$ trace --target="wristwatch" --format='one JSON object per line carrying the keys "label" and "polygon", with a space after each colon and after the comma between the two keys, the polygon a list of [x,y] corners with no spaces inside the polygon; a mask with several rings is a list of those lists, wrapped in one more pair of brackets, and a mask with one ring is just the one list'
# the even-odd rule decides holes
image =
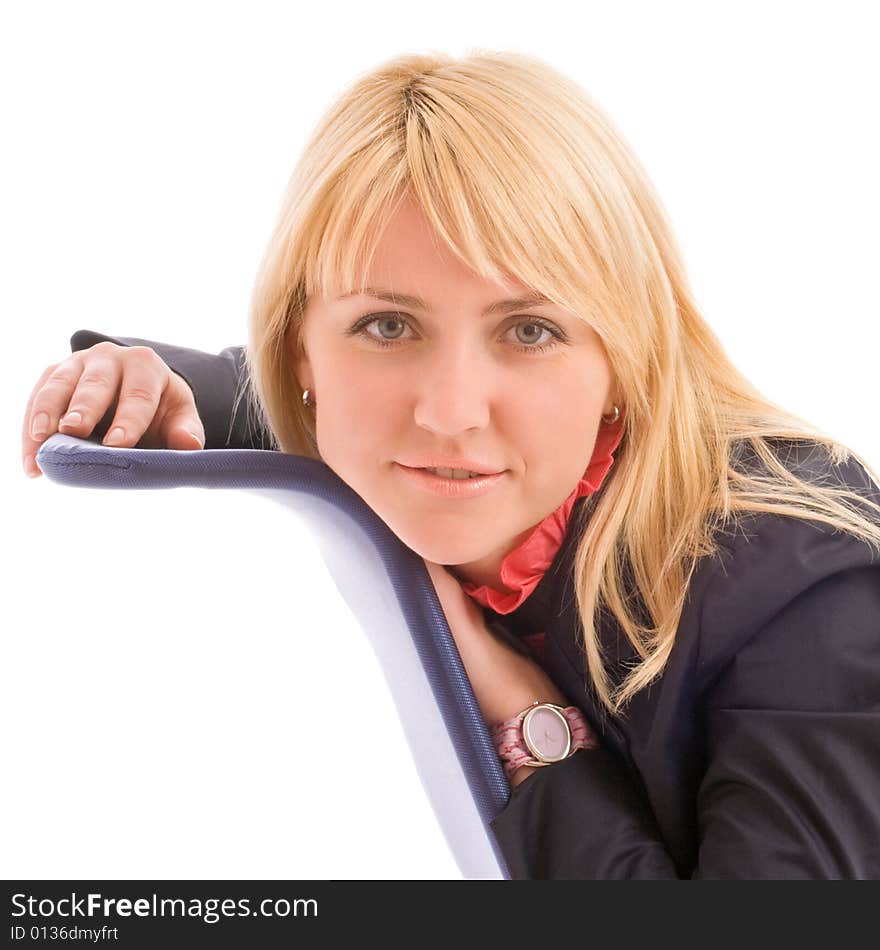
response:
{"label": "wristwatch", "polygon": [[493,727],[490,732],[509,779],[520,766],[542,767],[566,759],[582,748],[598,748],[598,740],[581,711],[575,706],[562,707],[557,704],[535,701],[531,705],[510,719]]}

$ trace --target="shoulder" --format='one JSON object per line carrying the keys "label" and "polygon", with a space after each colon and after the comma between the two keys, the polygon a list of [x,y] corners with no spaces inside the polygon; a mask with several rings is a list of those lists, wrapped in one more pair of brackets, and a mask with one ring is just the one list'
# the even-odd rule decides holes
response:
{"label": "shoulder", "polygon": [[[762,585],[782,595],[793,594],[823,576],[847,567],[876,561],[880,556],[878,547],[820,520],[775,512],[747,512],[723,524],[716,533],[717,553],[713,559],[714,574],[712,586],[717,595],[730,586],[742,589],[742,584],[757,585],[755,594]],[[861,464],[852,456],[842,463],[835,463],[823,445],[810,441],[776,440],[770,445],[782,465],[809,485],[852,493],[848,500],[875,525],[880,526],[880,512],[870,506],[880,504],[880,488]],[[752,475],[768,476],[766,465],[742,450],[731,462],[735,467]]]}
{"label": "shoulder", "polygon": [[[844,462],[834,462],[828,449],[824,444],[808,439],[777,439],[767,439],[768,446],[781,465],[805,480],[818,485],[847,488],[870,497],[876,502],[880,498],[880,487],[852,453]],[[750,474],[767,475],[768,470],[765,464],[747,443],[743,443],[732,452],[731,465],[738,470]]]}
{"label": "shoulder", "polygon": [[[880,550],[852,534],[811,519],[762,512],[749,514],[718,533],[718,551],[707,563],[698,599],[699,665],[705,683],[739,669],[734,681],[741,700],[748,694],[750,681],[762,694],[787,673],[817,668],[832,661],[823,675],[829,680],[844,673],[831,670],[844,656],[859,657],[867,651],[880,652]],[[850,489],[862,497],[880,504],[880,488],[854,458],[835,465],[822,445],[805,442],[778,442],[778,459],[812,484]],[[865,505],[864,512],[880,525],[880,517]],[[757,466],[755,459],[739,459],[744,465]],[[874,671],[880,683],[880,668]]]}

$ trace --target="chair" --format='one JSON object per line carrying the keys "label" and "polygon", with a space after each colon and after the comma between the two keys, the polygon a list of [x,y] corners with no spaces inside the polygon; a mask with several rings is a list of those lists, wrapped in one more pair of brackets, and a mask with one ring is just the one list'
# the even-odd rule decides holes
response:
{"label": "chair", "polygon": [[93,441],[55,434],[42,444],[36,459],[48,479],[67,486],[106,489],[166,489],[178,487],[241,489],[260,494],[297,513],[311,529],[338,590],[361,625],[383,670],[422,784],[458,867],[466,878],[510,878],[489,824],[510,800],[510,786],[490,738],[423,559],[403,544],[374,512],[326,464],[313,459],[271,451],[244,449],[181,451],[107,447]]}

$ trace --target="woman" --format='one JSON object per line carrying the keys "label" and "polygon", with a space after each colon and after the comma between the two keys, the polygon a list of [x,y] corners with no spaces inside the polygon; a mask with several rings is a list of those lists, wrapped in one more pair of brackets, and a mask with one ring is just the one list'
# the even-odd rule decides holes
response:
{"label": "woman", "polygon": [[482,712],[511,778],[511,800],[492,825],[512,875],[521,878],[880,878],[880,487],[866,460],[763,397],[734,367],[696,308],[668,222],[643,170],[607,117],[569,79],[524,54],[482,53],[466,57],[404,55],[363,77],[334,104],[309,141],[294,174],[256,283],[246,350],[232,348],[216,357],[141,340],[77,333],[72,357],[44,372],[27,406],[27,428],[45,412],[35,443],[57,428],[61,412],[78,410],[83,418],[60,431],[85,437],[111,420],[124,433],[111,444],[271,448],[324,460],[428,565]]}

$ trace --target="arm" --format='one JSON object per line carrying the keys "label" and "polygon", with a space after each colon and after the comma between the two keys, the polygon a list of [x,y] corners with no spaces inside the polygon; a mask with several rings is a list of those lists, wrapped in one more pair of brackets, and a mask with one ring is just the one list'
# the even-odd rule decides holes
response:
{"label": "arm", "polygon": [[793,600],[738,654],[712,692],[707,721],[709,763],[700,790],[702,841],[700,866],[695,878],[880,879],[880,562],[829,575]]}
{"label": "arm", "polygon": [[852,540],[848,568],[836,570],[834,557],[828,557],[824,576],[785,603],[734,655],[706,693],[707,761],[696,804],[701,847],[696,868],[675,868],[649,808],[610,750],[580,751],[567,761],[539,771],[514,789],[506,809],[491,823],[514,878],[649,879],[880,879],[880,562],[870,562],[868,547]]}
{"label": "arm", "polygon": [[[275,445],[271,435],[256,422],[254,411],[248,412],[247,394],[243,394],[247,381],[243,347],[229,347],[216,355],[182,347],[154,342],[137,338],[111,336],[87,330],[80,330],[72,335],[70,342],[72,352],[88,348],[102,341],[108,341],[121,346],[147,346],[154,350],[172,370],[186,380],[192,391],[206,435],[205,448],[240,448],[273,449]],[[95,430],[101,438],[113,417],[113,406]]]}
{"label": "arm", "polygon": [[631,879],[678,879],[678,874],[662,840],[652,812],[614,751],[603,748],[580,750],[562,762],[538,770],[513,789],[507,807],[490,823],[513,880],[549,879],[612,880]]}

